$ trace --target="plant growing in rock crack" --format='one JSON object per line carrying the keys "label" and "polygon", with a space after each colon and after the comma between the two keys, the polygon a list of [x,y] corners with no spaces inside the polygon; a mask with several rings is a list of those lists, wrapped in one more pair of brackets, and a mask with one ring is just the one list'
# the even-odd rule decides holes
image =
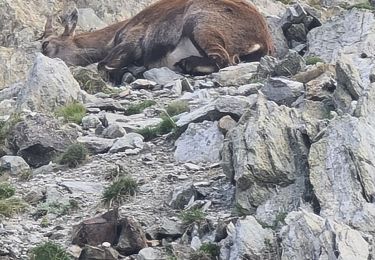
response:
{"label": "plant growing in rock crack", "polygon": [[109,186],[105,189],[102,196],[102,200],[105,204],[111,206],[113,202],[114,203],[118,203],[119,204],[127,198],[135,195],[138,188],[138,184],[136,180],[129,176],[124,176],[115,181]]}
{"label": "plant growing in rock crack", "polygon": [[305,58],[306,65],[314,65],[319,62],[324,63],[324,62],[325,61],[320,58],[316,56],[309,56]]}
{"label": "plant growing in rock crack", "polygon": [[82,118],[85,116],[86,112],[86,108],[80,103],[76,102],[72,102],[65,105],[66,106],[61,107],[55,112],[56,116],[61,117],[63,117],[66,122],[70,122],[74,123],[79,124],[82,122]]}
{"label": "plant growing in rock crack", "polygon": [[163,115],[162,116],[162,121],[157,125],[153,127],[147,127],[139,130],[136,132],[140,134],[144,137],[145,141],[148,141],[153,139],[161,135],[163,135],[172,132],[176,129],[176,125],[173,119],[169,116],[165,114]]}
{"label": "plant growing in rock crack", "polygon": [[11,184],[4,182],[2,183],[0,183],[0,199],[6,199],[12,197],[15,193],[15,189]]}
{"label": "plant growing in rock crack", "polygon": [[193,209],[191,209],[185,210],[180,213],[179,218],[183,221],[184,225],[190,225],[194,223],[200,223],[204,221],[206,216],[206,215],[201,209],[197,208]]}
{"label": "plant growing in rock crack", "polygon": [[45,202],[38,205],[36,212],[32,214],[35,219],[37,219],[48,214],[48,213],[55,214],[58,216],[61,216],[66,215],[73,211],[78,209],[79,207],[78,203],[75,199],[71,199],[67,202],[60,202],[56,201],[50,202]]}
{"label": "plant growing in rock crack", "polygon": [[48,241],[36,247],[31,250],[31,259],[34,260],[69,260],[73,259],[61,246],[52,242]]}
{"label": "plant growing in rock crack", "polygon": [[136,104],[132,104],[125,110],[124,114],[127,115],[139,114],[139,113],[143,112],[143,110],[156,104],[157,103],[153,100],[146,100]]}
{"label": "plant growing in rock crack", "polygon": [[86,159],[88,154],[88,150],[86,149],[84,145],[78,143],[70,145],[67,150],[60,156],[59,161],[58,159],[59,164],[66,165],[71,168],[77,167],[79,165],[83,163]]}
{"label": "plant growing in rock crack", "polygon": [[173,101],[167,105],[167,106],[165,109],[168,116],[171,117],[178,115],[182,113],[190,111],[189,106],[187,101],[181,101],[175,100],[177,101]]}
{"label": "plant growing in rock crack", "polygon": [[210,243],[203,243],[199,249],[199,251],[203,252],[212,257],[210,258],[212,259],[217,259],[218,256],[219,258],[220,252],[220,246],[217,245],[217,244],[209,242]]}
{"label": "plant growing in rock crack", "polygon": [[5,217],[10,217],[13,215],[23,211],[27,206],[27,205],[22,199],[15,197],[11,197],[4,199],[0,199],[0,215],[7,216]]}

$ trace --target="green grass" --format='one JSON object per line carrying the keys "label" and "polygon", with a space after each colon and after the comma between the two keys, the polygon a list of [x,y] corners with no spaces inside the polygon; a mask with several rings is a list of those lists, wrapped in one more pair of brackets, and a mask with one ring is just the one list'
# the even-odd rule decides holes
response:
{"label": "green grass", "polygon": [[78,202],[73,199],[71,199],[67,202],[56,202],[58,201],[50,202],[46,202],[39,204],[36,211],[33,215],[34,217],[39,218],[39,217],[47,215],[49,213],[56,214],[57,216],[61,216],[66,215],[79,208]]}
{"label": "green grass", "polygon": [[0,199],[0,215],[7,216],[5,217],[10,217],[13,215],[23,211],[27,206],[27,205],[24,201],[19,198],[15,197],[11,197],[4,199]]}
{"label": "green grass", "polygon": [[11,185],[9,183],[3,182],[4,183],[0,183],[0,199],[6,199],[12,197],[15,193],[15,188]]}
{"label": "green grass", "polygon": [[48,241],[36,247],[31,250],[31,259],[34,260],[72,260],[73,258],[59,245],[52,242]]}
{"label": "green grass", "polygon": [[206,214],[200,209],[188,209],[190,210],[185,210],[180,213],[179,217],[183,222],[185,225],[189,225],[195,223],[199,223],[205,220]]}
{"label": "green grass", "polygon": [[325,61],[320,58],[315,56],[310,56],[305,58],[306,64],[307,65],[314,65],[319,62],[325,63],[323,62]]}
{"label": "green grass", "polygon": [[5,141],[6,139],[12,131],[15,125],[22,120],[19,114],[14,114],[6,121],[0,121],[0,145],[5,144]]}
{"label": "green grass", "polygon": [[105,189],[102,196],[102,200],[105,204],[110,205],[114,202],[116,203],[120,203],[130,196],[134,196],[135,195],[138,188],[138,183],[132,178],[128,176],[124,176],[126,177],[122,177],[116,181],[115,181],[109,186]]}
{"label": "green grass", "polygon": [[156,104],[156,102],[152,100],[146,100],[139,103],[130,105],[125,111],[124,114],[127,115],[139,114],[139,113],[143,112],[143,110]]}
{"label": "green grass", "polygon": [[58,159],[59,164],[66,165],[71,168],[72,168],[76,167],[84,162],[87,157],[88,153],[88,151],[85,147],[84,145],[76,143],[77,144],[72,144],[61,156],[59,160]]}
{"label": "green grass", "polygon": [[187,101],[173,101],[167,105],[166,110],[167,114],[171,117],[178,115],[182,113],[190,111],[189,110],[189,106]]}
{"label": "green grass", "polygon": [[84,117],[86,113],[86,109],[82,104],[77,102],[73,102],[66,105],[57,109],[56,114],[57,116],[62,117],[63,117],[66,122],[70,122],[74,123],[79,124],[82,122],[82,118]]}
{"label": "green grass", "polygon": [[216,257],[219,257],[220,253],[220,246],[214,243],[203,243],[200,248],[199,251],[203,252],[210,256],[211,256],[212,259],[216,259]]}
{"label": "green grass", "polygon": [[176,125],[174,121],[171,117],[165,115],[163,116],[162,117],[162,121],[157,125],[153,127],[148,127],[141,129],[137,131],[135,131],[143,136],[145,141],[148,141],[153,139],[161,135],[163,135],[172,132],[176,129]]}

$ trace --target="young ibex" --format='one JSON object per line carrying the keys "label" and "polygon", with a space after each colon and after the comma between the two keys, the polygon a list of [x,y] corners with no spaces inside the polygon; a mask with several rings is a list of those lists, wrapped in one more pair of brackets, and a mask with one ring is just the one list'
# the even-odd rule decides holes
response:
{"label": "young ibex", "polygon": [[[71,64],[83,65],[90,61],[95,62],[100,61],[97,68],[112,81],[119,81],[129,65],[136,64],[149,68],[166,66],[174,70],[195,75],[208,74],[227,66],[236,64],[241,61],[254,61],[265,55],[272,55],[274,50],[272,39],[265,20],[253,5],[244,0],[159,0],[128,20],[118,24],[110,26],[98,31],[72,36],[76,25],[66,26],[63,36],[69,38],[64,43],[57,41],[62,46],[70,46],[62,49],[48,48],[51,44],[52,40],[47,44],[43,43],[45,54],[52,57],[59,57]],[[94,53],[95,58],[82,58],[83,52]],[[91,38],[96,39],[91,41],[85,38]]]}

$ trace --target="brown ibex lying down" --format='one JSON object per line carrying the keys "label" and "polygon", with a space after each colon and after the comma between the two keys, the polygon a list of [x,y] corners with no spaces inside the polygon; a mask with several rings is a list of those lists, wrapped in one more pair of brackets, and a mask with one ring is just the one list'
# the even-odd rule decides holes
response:
{"label": "brown ibex lying down", "polygon": [[272,55],[274,50],[272,39],[265,20],[253,5],[244,0],[161,0],[146,8],[130,19],[107,27],[97,31],[74,35],[77,19],[76,11],[71,17],[71,24],[66,24],[64,33],[60,36],[51,36],[52,28],[49,21],[47,21],[43,46],[43,53],[48,56],[61,58],[69,64],[80,65],[85,65],[99,61],[98,69],[112,81],[120,81],[128,66],[133,64],[142,65],[148,68],[160,67],[164,66],[174,70],[195,75],[208,74],[227,66],[236,64],[241,61],[254,61],[265,55]]}

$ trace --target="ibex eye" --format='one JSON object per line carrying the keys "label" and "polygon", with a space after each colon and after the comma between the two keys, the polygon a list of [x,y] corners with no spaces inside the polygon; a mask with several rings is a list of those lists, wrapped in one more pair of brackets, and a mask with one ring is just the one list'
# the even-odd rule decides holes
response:
{"label": "ibex eye", "polygon": [[42,48],[44,51],[47,47],[49,43],[49,41],[46,41],[42,43]]}

